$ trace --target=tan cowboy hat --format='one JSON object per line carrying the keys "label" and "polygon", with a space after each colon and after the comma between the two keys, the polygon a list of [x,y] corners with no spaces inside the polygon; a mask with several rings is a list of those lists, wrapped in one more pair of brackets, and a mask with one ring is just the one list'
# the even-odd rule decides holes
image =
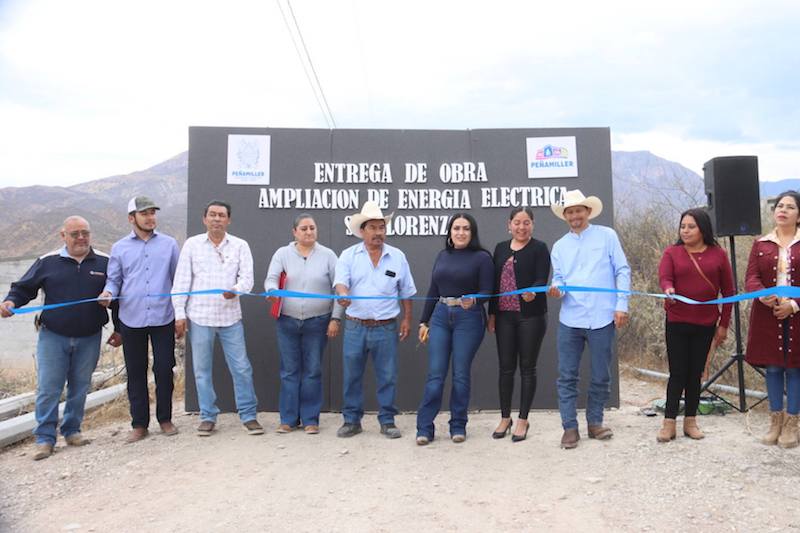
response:
{"label": "tan cowboy hat", "polygon": [[595,196],[586,197],[579,189],[575,190],[567,191],[563,198],[563,204],[551,204],[551,208],[554,214],[561,219],[565,221],[564,212],[567,208],[575,206],[584,206],[591,209],[588,219],[592,219],[601,214],[603,208],[602,201]]}
{"label": "tan cowboy hat", "polygon": [[353,234],[359,238],[363,237],[361,226],[363,223],[369,220],[384,220],[388,224],[393,216],[393,212],[385,217],[376,202],[368,201],[363,204],[361,213],[357,213],[351,216],[349,222],[345,218],[345,223]]}

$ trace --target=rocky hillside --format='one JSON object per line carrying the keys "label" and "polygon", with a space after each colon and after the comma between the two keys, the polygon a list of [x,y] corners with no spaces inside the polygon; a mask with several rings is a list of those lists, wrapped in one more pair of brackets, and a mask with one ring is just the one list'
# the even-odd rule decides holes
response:
{"label": "rocky hillside", "polygon": [[92,226],[94,246],[99,249],[108,251],[113,243],[130,230],[126,214],[127,203],[134,195],[147,194],[160,204],[159,223],[162,230],[181,240],[185,239],[187,195],[187,153],[185,152],[150,168],[125,175],[118,175],[67,187],[31,186],[0,189],[0,209],[7,215],[0,219],[0,256],[5,260],[20,257],[34,257],[58,247],[62,244],[57,232],[66,216],[77,214],[86,217]]}
{"label": "rocky hillside", "polygon": [[645,208],[650,204],[656,204],[662,207],[666,207],[677,215],[689,207],[704,205],[706,200],[704,192],[703,179],[700,175],[675,162],[661,158],[647,151],[628,152],[614,151],[612,155],[612,172],[614,192],[615,217],[623,217],[640,208]]}

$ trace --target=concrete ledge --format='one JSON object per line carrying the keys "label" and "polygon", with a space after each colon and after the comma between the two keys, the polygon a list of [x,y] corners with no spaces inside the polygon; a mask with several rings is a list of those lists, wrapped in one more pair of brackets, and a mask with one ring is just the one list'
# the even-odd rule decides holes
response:
{"label": "concrete ledge", "polygon": [[[34,413],[29,413],[7,420],[0,422],[0,448],[9,445],[31,436],[36,424]],[[105,389],[94,392],[88,395],[86,401],[86,409],[97,407],[115,399],[126,391],[127,383],[121,383]],[[59,419],[63,416],[65,402],[59,403]]]}
{"label": "concrete ledge", "polygon": [[[28,392],[15,396],[0,400],[0,422],[19,415],[35,402],[35,392]],[[102,372],[94,372],[92,378],[92,385],[95,386],[114,376],[125,368],[123,366]]]}

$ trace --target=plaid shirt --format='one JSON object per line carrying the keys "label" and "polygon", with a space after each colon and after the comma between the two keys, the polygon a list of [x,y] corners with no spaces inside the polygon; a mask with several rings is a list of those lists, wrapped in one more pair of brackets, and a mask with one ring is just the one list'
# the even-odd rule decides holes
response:
{"label": "plaid shirt", "polygon": [[[186,240],[180,255],[173,284],[173,293],[219,289],[241,292],[250,292],[254,283],[252,254],[247,242],[227,233],[219,246],[215,246],[206,234],[200,234]],[[241,320],[242,316],[239,298],[226,299],[220,294],[190,296],[178,295],[172,297],[176,321],[187,318],[200,325],[210,327],[227,327]]]}

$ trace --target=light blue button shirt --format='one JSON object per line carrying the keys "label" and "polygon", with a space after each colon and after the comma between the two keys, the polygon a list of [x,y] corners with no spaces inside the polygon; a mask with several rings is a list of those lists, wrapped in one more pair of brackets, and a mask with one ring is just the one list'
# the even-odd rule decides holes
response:
{"label": "light blue button shirt", "polygon": [[[383,251],[377,266],[373,265],[363,241],[344,250],[337,261],[334,286],[340,284],[348,287],[350,296],[384,296],[408,298],[416,294],[416,287],[405,254],[397,248],[384,244]],[[355,298],[346,310],[346,314],[355,318],[366,319],[384,320],[398,317],[401,309],[398,299],[390,299],[360,300]]]}
{"label": "light blue button shirt", "polygon": [[[133,328],[160,326],[170,323],[174,318],[173,306],[169,295],[179,256],[178,244],[173,237],[155,231],[147,241],[140,239],[133,230],[129,235],[116,242],[112,247],[107,272],[107,280],[105,289],[115,297],[119,296],[119,319],[127,326]],[[167,296],[147,298],[143,296],[161,294]]]}
{"label": "light blue button shirt", "polygon": [[[577,233],[570,231],[554,244],[551,254],[553,272],[552,285],[559,286],[565,285],[630,290],[630,269],[616,233],[613,229],[604,226],[590,225],[583,232]],[[567,292],[562,299],[559,321],[567,327],[590,329],[598,329],[606,326],[613,321],[615,311],[628,312],[628,295],[617,293]]]}

